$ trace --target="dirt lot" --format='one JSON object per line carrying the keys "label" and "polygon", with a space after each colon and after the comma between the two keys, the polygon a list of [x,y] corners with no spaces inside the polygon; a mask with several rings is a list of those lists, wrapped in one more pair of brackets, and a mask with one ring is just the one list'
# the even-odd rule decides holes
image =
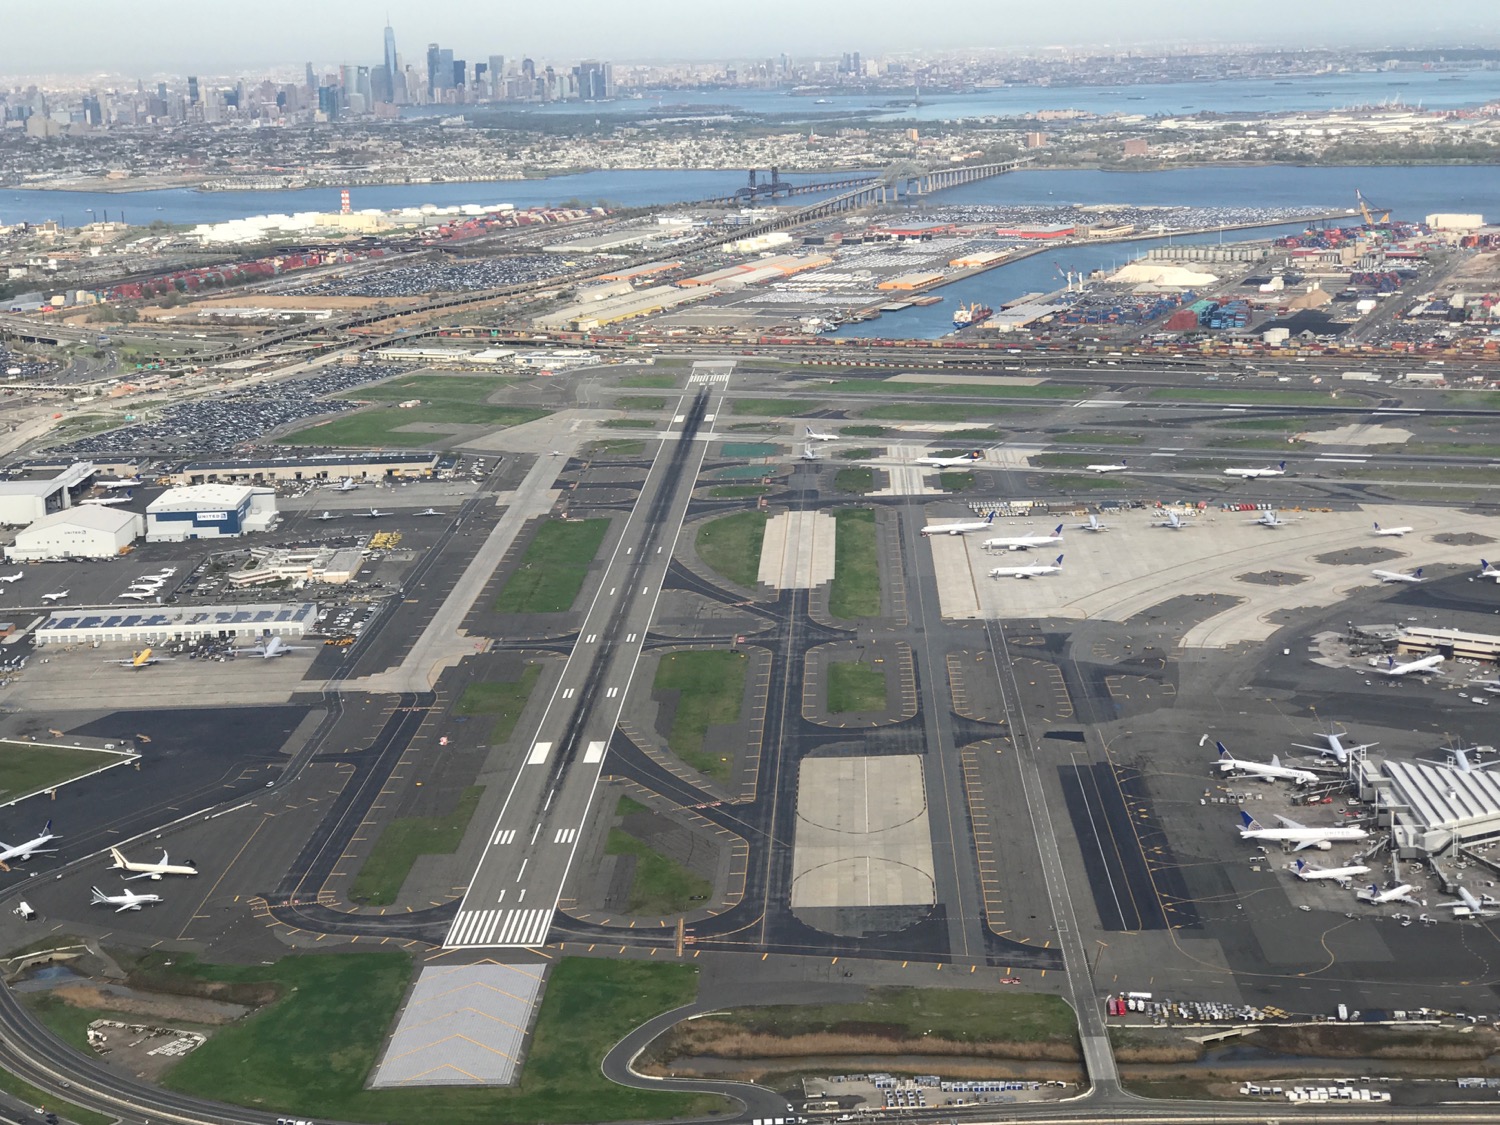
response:
{"label": "dirt lot", "polygon": [[128,1015],[212,1025],[226,1024],[244,1016],[250,1009],[242,1005],[197,997],[138,992],[122,985],[87,983],[61,985],[51,990],[52,996],[73,1007],[117,1012]]}

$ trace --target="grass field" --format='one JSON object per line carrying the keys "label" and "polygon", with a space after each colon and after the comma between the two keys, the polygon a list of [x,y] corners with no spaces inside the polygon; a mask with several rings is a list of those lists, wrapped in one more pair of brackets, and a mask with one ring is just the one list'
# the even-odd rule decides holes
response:
{"label": "grass field", "polygon": [[697,972],[689,966],[567,958],[559,962],[550,977],[518,1088],[504,1089],[444,1087],[368,1091],[364,1086],[411,975],[412,961],[400,952],[288,957],[269,966],[204,966],[181,954],[169,955],[194,976],[218,979],[275,981],[283,998],[239,1024],[223,1029],[168,1073],[164,1084],[181,1092],[297,1115],[396,1125],[490,1125],[498,1121],[561,1123],[673,1117],[724,1108],[718,1099],[634,1091],[609,1083],[598,1070],[603,1054],[632,1028],[654,1015],[691,1001],[697,989]]}
{"label": "grass field", "polygon": [[835,477],[835,488],[838,492],[853,494],[864,494],[874,490],[874,471],[867,467],[852,467],[839,470]]}
{"label": "grass field", "polygon": [[881,594],[875,514],[871,508],[840,509],[836,514],[836,545],[835,576],[829,589],[829,612],[833,617],[844,620],[878,616],[881,608]]}
{"label": "grass field", "polygon": [[1087,396],[1087,392],[1079,387],[1021,384],[999,386],[965,382],[959,379],[952,383],[896,383],[886,379],[868,379],[852,378],[837,381],[828,388],[829,394],[902,394],[917,395],[928,394],[999,398],[1075,399]]}
{"label": "grass field", "polygon": [[781,447],[773,443],[765,442],[725,442],[721,448],[721,455],[727,458],[740,459],[764,458],[774,456],[780,453]]}
{"label": "grass field", "polygon": [[1097,462],[1098,456],[1086,453],[1057,452],[1059,453],[1045,453],[1033,455],[1030,460],[1033,465],[1045,467],[1078,467]]}
{"label": "grass field", "polygon": [[608,838],[606,853],[612,855],[633,855],[636,859],[631,885],[628,910],[631,914],[657,917],[684,913],[703,905],[712,894],[712,884],[623,830],[613,827]]}
{"label": "grass field", "polygon": [[947,431],[942,435],[945,440],[960,440],[972,442],[986,442],[1003,440],[1005,436],[1002,432],[991,428],[981,427]]}
{"label": "grass field", "polygon": [[863,662],[837,661],[829,664],[826,669],[828,710],[832,714],[859,712],[884,711],[888,705],[885,673]]}
{"label": "grass field", "polygon": [[979,418],[1014,416],[1033,413],[1035,408],[1027,406],[1014,406],[987,404],[932,403],[892,403],[868,408],[861,411],[861,418],[872,419],[952,422],[964,422]]}
{"label": "grass field", "polygon": [[747,660],[742,653],[726,651],[701,651],[669,654],[659,664],[653,687],[653,693],[677,692],[677,701],[668,738],[669,748],[690,767],[718,780],[727,780],[732,764],[732,756],[713,753],[704,748],[709,727],[737,722],[741,716]]}
{"label": "grass field", "polygon": [[385,826],[352,884],[349,898],[355,903],[371,906],[385,906],[394,903],[417,858],[424,854],[452,854],[460,844],[484,790],[484,786],[470,786],[462,791],[455,810],[446,816],[396,818]]}
{"label": "grass field", "polygon": [[736,414],[765,417],[798,416],[827,409],[827,404],[822,402],[793,400],[781,398],[748,398],[731,400],[731,411]]}
{"label": "grass field", "polygon": [[1500,458],[1500,444],[1479,442],[1470,443],[1460,442],[1425,442],[1413,441],[1397,447],[1399,452],[1436,456],[1462,456],[1492,458]]}
{"label": "grass field", "polygon": [[459,715],[493,717],[493,723],[487,739],[490,745],[500,745],[509,739],[541,672],[540,664],[529,664],[523,669],[521,679],[516,681],[472,682],[466,685],[454,711]]}
{"label": "grass field", "polygon": [[1131,486],[1116,475],[1086,474],[1058,474],[1046,476],[1046,483],[1053,488],[1071,491],[1114,491],[1126,489]]}
{"label": "grass field", "polygon": [[866,460],[874,458],[877,454],[877,450],[866,447],[854,447],[837,451],[835,455],[838,459],[849,460]]}
{"label": "grass field", "polygon": [[494,610],[501,614],[567,612],[577,597],[609,526],[607,517],[577,521],[552,521],[543,525],[521,558],[519,567],[507,581],[494,603]]}
{"label": "grass field", "polygon": [[[343,415],[276,439],[280,444],[321,444],[370,447],[383,445],[412,447],[443,444],[443,434],[401,432],[399,428],[416,423],[457,426],[482,425],[492,427],[509,427],[543,417],[549,412],[532,408],[492,405],[486,401],[493,392],[508,384],[509,380],[472,376],[413,375],[358,389],[340,397],[350,400],[383,404],[376,408]],[[398,409],[392,404],[419,398],[422,405],[408,409]]]}
{"label": "grass field", "polygon": [[658,419],[637,417],[628,417],[624,418],[611,418],[603,420],[600,424],[606,428],[651,430],[657,429],[660,423]]}
{"label": "grass field", "polygon": [[668,374],[638,374],[622,377],[619,381],[618,385],[623,388],[642,389],[670,389],[679,386],[680,376]]}
{"label": "grass field", "polygon": [[0,800],[11,801],[27,795],[44,791],[70,780],[119,761],[120,757],[116,754],[79,748],[42,746],[26,742],[0,741]]}
{"label": "grass field", "polygon": [[951,492],[961,492],[973,488],[975,481],[974,473],[967,471],[944,471],[939,474],[939,484],[945,490]]}
{"label": "grass field", "polygon": [[699,529],[695,542],[696,551],[705,564],[730,581],[746,586],[755,586],[758,580],[759,563],[768,515],[761,512],[742,512],[711,521]]}
{"label": "grass field", "polygon": [[1351,393],[1332,395],[1327,392],[1303,391],[1285,391],[1265,389],[1248,389],[1169,387],[1152,390],[1147,397],[1159,401],[1180,401],[1209,403],[1296,406],[1327,405],[1332,401],[1357,402],[1365,400],[1361,396]]}
{"label": "grass field", "polygon": [[631,395],[618,397],[614,404],[616,408],[629,411],[637,410],[656,411],[665,410],[671,400],[663,396]]}
{"label": "grass field", "polygon": [[1083,431],[1085,432],[1072,432],[1055,436],[1051,439],[1058,444],[1093,445],[1107,446],[1112,445],[1139,445],[1145,440],[1142,435],[1118,432]]}
{"label": "grass field", "polygon": [[925,1035],[956,1042],[980,1043],[1002,1041],[1073,1041],[1076,1037],[1076,1021],[1070,1008],[1057,996],[933,989],[887,987],[870,989],[867,998],[859,1004],[758,1007],[732,1009],[715,1017],[726,1019],[750,1030],[779,1035],[799,1035],[824,1031],[836,1031],[851,1025],[879,1025],[905,1037],[919,1038]]}
{"label": "grass field", "polygon": [[1270,417],[1261,417],[1242,419],[1234,421],[1213,423],[1213,428],[1227,430],[1258,430],[1281,431],[1289,433],[1300,432],[1321,425],[1326,426],[1329,419],[1310,416],[1299,416],[1278,415]]}

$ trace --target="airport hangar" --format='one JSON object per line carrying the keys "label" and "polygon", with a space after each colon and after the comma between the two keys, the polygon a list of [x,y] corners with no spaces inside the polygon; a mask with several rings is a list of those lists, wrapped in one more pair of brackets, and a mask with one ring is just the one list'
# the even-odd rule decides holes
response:
{"label": "airport hangar", "polygon": [[72,493],[81,490],[96,472],[95,466],[88,462],[72,463],[56,475],[48,478],[0,481],[0,524],[15,526],[26,526],[52,513],[73,507]]}
{"label": "airport hangar", "polygon": [[180,542],[197,539],[232,537],[248,532],[266,531],[274,522],[277,515],[274,490],[244,485],[206,484],[171,488],[153,500],[147,508],[146,538],[148,542]]}
{"label": "airport hangar", "polygon": [[76,645],[115,642],[150,645],[207,638],[238,638],[255,639],[273,636],[299,639],[315,629],[318,611],[316,602],[289,604],[259,604],[228,606],[54,610],[35,631],[35,645]]}
{"label": "airport hangar", "polygon": [[211,460],[190,462],[173,471],[166,473],[163,478],[180,485],[223,483],[249,484],[262,482],[339,480],[346,477],[356,480],[384,479],[390,477],[430,477],[437,468],[441,454],[431,451],[402,451],[404,452],[328,454],[291,457]]}
{"label": "airport hangar", "polygon": [[65,558],[110,558],[122,554],[145,531],[145,519],[136,512],[103,505],[81,505],[42,516],[17,534],[13,545],[5,548],[5,557],[11,561],[41,561]]}

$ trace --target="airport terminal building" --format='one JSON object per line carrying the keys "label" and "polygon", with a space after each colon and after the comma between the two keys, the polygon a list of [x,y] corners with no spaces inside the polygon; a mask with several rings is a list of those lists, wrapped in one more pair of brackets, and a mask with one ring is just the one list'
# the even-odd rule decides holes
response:
{"label": "airport terminal building", "polygon": [[1389,759],[1378,762],[1367,758],[1358,765],[1357,786],[1359,797],[1376,808],[1378,822],[1391,825],[1397,855],[1410,859],[1441,855],[1456,847],[1469,847],[1500,838],[1500,771],[1481,768],[1460,769],[1443,763]]}
{"label": "airport terminal building", "polygon": [[233,537],[247,533],[267,530],[277,518],[274,490],[249,486],[212,484],[188,486],[169,489],[151,502],[147,510],[146,538],[148,542],[179,542],[198,539]]}
{"label": "airport terminal building", "polygon": [[316,603],[186,607],[57,609],[35,631],[36,645],[114,643],[152,645],[209,638],[259,639],[274,636],[290,639],[305,636],[315,628],[318,613]]}

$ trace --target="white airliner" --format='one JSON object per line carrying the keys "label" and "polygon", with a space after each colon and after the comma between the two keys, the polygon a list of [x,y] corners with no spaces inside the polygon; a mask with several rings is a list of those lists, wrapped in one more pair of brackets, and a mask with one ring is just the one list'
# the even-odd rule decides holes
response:
{"label": "white airliner", "polygon": [[1372,570],[1371,574],[1385,583],[1419,583],[1424,581],[1422,574],[1423,568],[1418,568],[1413,572],[1408,573],[1402,572],[1396,572],[1379,569]]}
{"label": "white airliner", "polygon": [[131,584],[127,589],[131,592],[137,592],[154,593],[160,590],[165,584],[164,580],[152,578],[142,578]]}
{"label": "white airliner", "polygon": [[0,842],[0,870],[10,871],[9,864],[31,858],[38,855],[55,853],[56,849],[46,848],[44,845],[59,837],[52,832],[52,822],[49,818],[42,832],[36,837],[23,843],[12,846]]}
{"label": "white airliner", "polygon": [[325,486],[334,491],[341,492],[347,492],[356,490],[360,485],[350,477],[343,477],[337,485],[331,485]]}
{"label": "white airliner", "polygon": [[921,529],[921,534],[925,536],[940,534],[959,535],[974,531],[981,531],[986,529],[994,522],[996,512],[992,511],[983,520],[973,521],[965,521],[941,524],[929,524]]}
{"label": "white airliner", "polygon": [[838,435],[834,433],[823,433],[816,431],[811,425],[805,426],[805,436],[808,441],[832,441],[838,439]]}
{"label": "white airliner", "polygon": [[161,860],[156,862],[142,861],[129,861],[118,848],[112,846],[109,850],[114,861],[110,869],[127,871],[137,873],[125,878],[126,882],[147,878],[158,881],[167,875],[195,876],[199,873],[191,860],[184,864],[171,864],[167,851],[163,849]]}
{"label": "white airliner", "polygon": [[1373,533],[1377,536],[1390,536],[1401,537],[1414,530],[1411,526],[1406,526],[1386,528],[1382,528],[1377,521],[1373,525]]}
{"label": "white airliner", "polygon": [[1365,829],[1355,826],[1319,827],[1304,825],[1280,814],[1276,818],[1282,827],[1266,829],[1248,813],[1241,810],[1241,840],[1271,841],[1296,844],[1295,851],[1310,847],[1328,850],[1334,842],[1354,841],[1366,838],[1368,834]]}
{"label": "white airliner", "polygon": [[1307,770],[1281,766],[1278,756],[1274,756],[1269,764],[1240,760],[1235,758],[1221,742],[1216,742],[1218,753],[1217,766],[1222,773],[1234,773],[1257,777],[1265,781],[1288,780],[1300,785],[1314,784],[1319,776]]}
{"label": "white airliner", "polygon": [[152,599],[157,595],[153,592],[138,590],[130,590],[118,596],[122,600],[130,600],[139,602]]}
{"label": "white airliner", "polygon": [[330,521],[342,518],[341,515],[334,514],[325,510],[322,514],[311,517],[314,521]]}
{"label": "white airliner", "polygon": [[1106,474],[1116,472],[1125,471],[1129,468],[1126,462],[1123,458],[1119,463],[1112,463],[1090,464],[1085,466],[1086,470],[1098,474]]}
{"label": "white airliner", "polygon": [[1257,468],[1231,468],[1223,470],[1223,475],[1242,478],[1255,478],[1284,476],[1286,471],[1286,462],[1282,460],[1276,468],[1267,467]]}
{"label": "white airliner", "polygon": [[97,887],[92,887],[91,905],[108,905],[116,908],[115,912],[138,911],[144,906],[163,902],[161,896],[154,894],[144,894],[125,889],[118,895],[107,895]]}
{"label": "white airliner", "polygon": [[982,451],[974,450],[961,455],[950,457],[927,456],[917,459],[916,464],[940,468],[966,465],[981,460],[983,456]]}
{"label": "white airliner", "polygon": [[805,444],[799,458],[806,461],[815,461],[821,459],[820,454],[809,444]]}
{"label": "white airliner", "polygon": [[1494,912],[1492,908],[1500,904],[1497,900],[1487,895],[1477,898],[1466,888],[1461,885],[1455,890],[1459,897],[1457,900],[1437,904],[1446,908],[1458,910],[1462,909],[1468,911],[1468,916],[1480,918],[1491,916]]}
{"label": "white airliner", "polygon": [[24,570],[16,572],[14,575],[0,575],[0,583],[11,584],[24,578],[25,574]]}
{"label": "white airliner", "polygon": [[1488,560],[1481,559],[1481,570],[1478,577],[1485,578],[1500,582],[1500,569],[1492,567]]}
{"label": "white airliner", "polygon": [[1060,573],[1064,556],[1060,554],[1052,564],[1046,564],[1036,563],[1023,566],[993,568],[989,572],[989,576],[993,578],[1000,578],[1007,577],[1021,579],[1027,579],[1038,576],[1047,576]]}
{"label": "white airliner", "polygon": [[430,507],[414,514],[417,516],[423,517],[430,516],[439,516],[444,513]]}
{"label": "white airliner", "polygon": [[983,541],[982,545],[985,549],[1028,550],[1034,547],[1041,547],[1061,544],[1063,525],[1059,523],[1050,534],[1034,534],[1030,533],[1018,536],[992,538]]}
{"label": "white airliner", "polygon": [[121,497],[93,498],[87,498],[79,501],[79,505],[94,506],[109,506],[126,504],[130,502],[133,497],[129,492],[125,496]]}
{"label": "white airliner", "polygon": [[1301,744],[1292,744],[1297,748],[1313,751],[1324,757],[1331,757],[1341,764],[1347,763],[1350,754],[1365,751],[1374,747],[1379,743],[1362,744],[1350,747],[1343,746],[1342,739],[1346,734],[1319,731],[1314,736],[1325,740],[1328,745],[1319,747]]}
{"label": "white airliner", "polygon": [[390,516],[394,513],[381,511],[375,508],[370,508],[366,514],[367,518],[381,518]]}
{"label": "white airliner", "polygon": [[266,642],[247,649],[234,649],[235,653],[241,655],[250,655],[265,659],[270,659],[282,656],[293,651],[305,651],[310,650],[312,646],[305,646],[289,645],[279,637],[271,637]]}
{"label": "white airliner", "polygon": [[1385,667],[1378,667],[1374,670],[1379,674],[1389,676],[1403,676],[1411,674],[1438,674],[1438,670],[1446,658],[1440,654],[1435,654],[1397,665],[1394,656],[1387,656]]}
{"label": "white airliner", "polygon": [[1096,515],[1091,514],[1088,518],[1088,522],[1084,524],[1078,525],[1078,529],[1093,532],[1105,532],[1110,530],[1109,526],[1101,522]]}
{"label": "white airliner", "polygon": [[1176,512],[1170,511],[1166,513],[1166,518],[1151,525],[1157,527],[1168,528],[1174,530],[1180,530],[1187,529],[1193,525],[1181,519]]}
{"label": "white airliner", "polygon": [[1411,892],[1416,889],[1413,885],[1402,884],[1383,891],[1375,884],[1370,884],[1365,890],[1358,892],[1357,898],[1361,901],[1374,905],[1381,905],[1393,902],[1400,902],[1416,906],[1422,905],[1413,898]]}
{"label": "white airliner", "polygon": [[1280,520],[1278,513],[1274,510],[1267,510],[1258,518],[1249,522],[1255,525],[1276,528],[1287,526],[1288,521]]}
{"label": "white airliner", "polygon": [[157,573],[158,576],[164,578],[170,577],[175,575],[177,568],[172,566],[164,568]]}
{"label": "white airliner", "polygon": [[95,482],[95,487],[107,490],[129,489],[142,485],[141,477],[137,476],[129,479],[108,480]]}
{"label": "white airliner", "polygon": [[1293,872],[1301,879],[1305,881],[1334,880],[1342,882],[1369,873],[1370,867],[1363,865],[1353,865],[1335,868],[1321,868],[1308,865],[1305,861],[1298,859],[1293,866]]}
{"label": "white airliner", "polygon": [[41,596],[41,600],[48,602],[56,602],[70,597],[70,590],[62,590],[43,595]]}

